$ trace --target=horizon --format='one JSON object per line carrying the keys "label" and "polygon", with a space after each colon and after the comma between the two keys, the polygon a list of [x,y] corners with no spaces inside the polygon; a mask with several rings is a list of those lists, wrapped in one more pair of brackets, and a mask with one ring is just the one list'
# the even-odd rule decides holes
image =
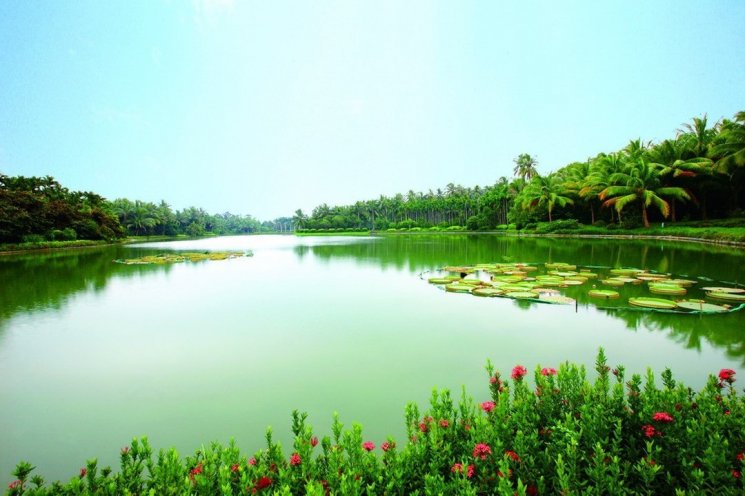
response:
{"label": "horizon", "polygon": [[406,192],[436,190],[452,182],[468,187],[493,185],[501,176],[512,178],[513,159],[525,152],[536,158],[542,174],[602,152],[616,151],[635,138],[656,142],[671,137],[684,124],[707,113],[711,125],[745,108],[741,83],[745,78],[745,52],[731,48],[745,45],[745,3],[732,0],[709,5],[692,2],[600,5],[583,1],[563,6],[399,3],[252,4],[230,0],[196,0],[191,3],[162,0],[112,3],[36,4],[24,2],[0,4],[0,37],[6,50],[0,52],[0,172],[10,175],[52,176],[70,190],[93,191],[111,200],[122,198],[158,203],[162,199],[178,210],[194,206],[212,213],[230,212],[265,220],[291,216],[298,208],[309,214],[318,204],[343,205]]}

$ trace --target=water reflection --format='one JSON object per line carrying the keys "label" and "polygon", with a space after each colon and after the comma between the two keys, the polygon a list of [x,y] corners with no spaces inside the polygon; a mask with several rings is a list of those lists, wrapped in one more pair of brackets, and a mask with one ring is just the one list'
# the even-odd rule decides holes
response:
{"label": "water reflection", "polygon": [[[481,235],[458,235],[436,236],[389,236],[377,243],[308,246],[296,247],[294,252],[303,257],[309,252],[321,260],[344,259],[419,273],[433,270],[448,265],[469,265],[498,262],[524,262],[528,263],[565,262],[594,268],[623,267],[635,267],[686,278],[700,278],[699,286],[705,281],[719,281],[729,284],[737,284],[745,280],[743,269],[744,255],[742,250],[730,247],[663,241],[629,240],[592,240],[561,238],[510,238]],[[745,362],[745,312],[741,311],[723,315],[691,315],[624,308],[629,297],[648,296],[645,286],[627,286],[619,289],[622,298],[600,302],[605,313],[613,318],[623,320],[627,328],[635,330],[642,329],[666,333],[668,338],[689,349],[701,350],[702,340],[724,351],[728,357]],[[563,293],[576,299],[582,306],[597,306],[599,302],[586,296],[588,285],[565,289]],[[540,311],[539,304],[516,300],[515,305],[522,310]],[[688,298],[703,298],[705,293],[695,287],[689,289]]]}

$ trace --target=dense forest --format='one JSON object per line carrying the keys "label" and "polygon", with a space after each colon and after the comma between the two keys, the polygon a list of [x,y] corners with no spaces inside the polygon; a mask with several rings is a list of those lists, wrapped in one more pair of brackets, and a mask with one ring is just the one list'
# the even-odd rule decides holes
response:
{"label": "dense forest", "polygon": [[521,154],[515,161],[513,179],[502,177],[493,185],[473,188],[452,184],[436,191],[414,192],[358,202],[352,205],[331,207],[325,204],[316,207],[309,216],[297,209],[293,217],[295,227],[306,230],[444,228],[461,227],[474,230],[488,230],[512,224],[519,229],[536,222],[573,219],[584,224],[619,226],[631,228],[665,220],[671,222],[745,216],[745,112],[738,112],[732,120],[724,119],[710,126],[705,115],[682,125],[674,137],[658,143],[633,140],[623,149],[569,164],[556,171],[543,175],[539,173],[536,160],[528,154]]}
{"label": "dense forest", "polygon": [[159,204],[123,199],[108,201],[96,193],[72,191],[64,187],[51,176],[40,177],[7,176],[0,173],[0,243],[88,240],[112,240],[131,235],[149,236],[154,235],[174,236],[179,235],[197,236],[265,232],[285,232],[292,229],[292,220],[287,217],[261,223],[250,215],[243,216],[227,213],[212,215],[200,208],[192,207],[175,211],[163,200]]}

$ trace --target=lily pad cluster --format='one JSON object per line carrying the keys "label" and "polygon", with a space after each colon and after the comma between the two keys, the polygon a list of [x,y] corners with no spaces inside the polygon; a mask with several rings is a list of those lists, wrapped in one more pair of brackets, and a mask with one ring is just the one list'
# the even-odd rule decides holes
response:
{"label": "lily pad cluster", "polygon": [[[645,290],[654,295],[685,296],[698,280],[675,278],[670,275],[632,268],[582,268],[572,264],[558,262],[545,264],[511,263],[478,264],[471,266],[448,266],[440,269],[440,275],[428,279],[429,283],[441,286],[448,292],[465,293],[483,297],[499,297],[530,300],[539,302],[565,304],[576,304],[575,298],[602,300],[620,300],[622,296],[620,289],[626,286],[630,295],[624,299],[630,306],[659,310],[702,313],[726,312],[732,310],[730,303],[745,304],[745,289],[737,287],[705,287],[696,289],[697,296],[704,297],[675,300],[640,294]],[[580,290],[582,286],[592,286],[585,290]]]}
{"label": "lily pad cluster", "polygon": [[127,259],[117,259],[113,262],[128,265],[143,265],[164,264],[190,262],[197,262],[209,260],[226,260],[254,255],[249,251],[244,252],[232,251],[226,252],[197,252],[169,253],[145,256],[137,258]]}

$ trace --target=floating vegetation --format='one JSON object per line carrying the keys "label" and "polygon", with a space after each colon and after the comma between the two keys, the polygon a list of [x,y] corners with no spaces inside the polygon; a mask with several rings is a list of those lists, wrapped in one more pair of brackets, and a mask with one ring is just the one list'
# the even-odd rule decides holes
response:
{"label": "floating vegetation", "polygon": [[612,299],[616,299],[620,297],[620,293],[617,291],[611,290],[593,289],[588,292],[589,296],[597,298]]}
{"label": "floating vegetation", "polygon": [[117,259],[113,262],[128,265],[143,265],[164,264],[190,262],[197,262],[209,260],[214,261],[253,256],[253,253],[249,251],[244,252],[197,252],[169,253],[153,255],[130,259]]}
{"label": "floating vegetation", "polygon": [[636,298],[629,298],[629,304],[636,306],[648,308],[659,309],[674,309],[677,305],[675,301],[665,299],[648,297],[638,297]]}
{"label": "floating vegetation", "polygon": [[745,294],[741,294],[737,293],[721,291],[711,291],[706,293],[706,296],[715,299],[730,301],[741,302],[745,302]]}
{"label": "floating vegetation", "polygon": [[695,299],[691,299],[687,300],[682,300],[675,303],[680,308],[707,313],[716,313],[728,311],[731,307],[728,305],[718,305],[705,302],[705,300]]}
{"label": "floating vegetation", "polygon": [[651,293],[656,294],[680,295],[684,295],[688,292],[684,287],[673,284],[665,283],[649,283],[649,289]]}
{"label": "floating vegetation", "polygon": [[[521,307],[530,306],[532,302],[570,305],[587,304],[594,300],[605,300],[607,306],[599,307],[606,310],[620,309],[688,314],[711,314],[736,311],[745,309],[745,287],[736,282],[728,283],[719,280],[718,284],[731,284],[737,287],[715,286],[696,288],[697,281],[710,280],[699,276],[697,280],[677,278],[672,275],[634,268],[619,268],[592,266],[583,268],[567,263],[528,264],[524,263],[483,263],[475,265],[451,265],[441,269],[425,280],[449,292],[466,293],[481,297],[515,299]],[[690,292],[692,297],[680,300],[660,298],[648,295],[684,296]],[[714,303],[706,300],[721,300],[738,304]],[[618,287],[613,289],[604,289],[602,285]]]}

